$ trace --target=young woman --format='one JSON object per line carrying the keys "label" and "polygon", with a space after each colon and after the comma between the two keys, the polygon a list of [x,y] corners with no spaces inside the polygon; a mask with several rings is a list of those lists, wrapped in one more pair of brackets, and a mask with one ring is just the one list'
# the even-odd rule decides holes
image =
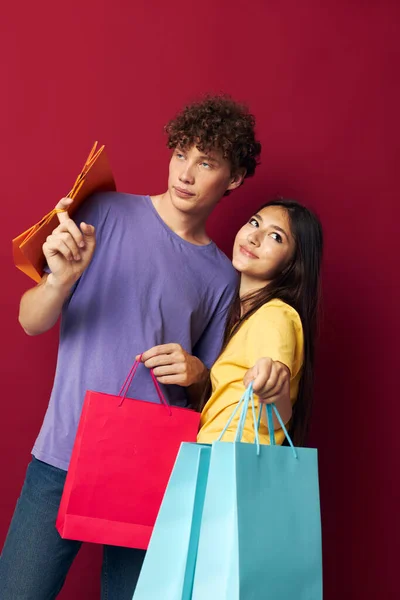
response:
{"label": "young woman", "polygon": [[[303,445],[308,428],[313,391],[314,348],[320,292],[320,271],[323,243],[322,229],[318,218],[307,208],[294,201],[279,199],[262,206],[238,232],[233,249],[233,265],[240,274],[240,284],[237,296],[230,310],[222,352],[211,370],[211,395],[203,407],[198,442],[209,443],[217,439],[244,391],[243,382],[246,386],[254,379],[254,393],[259,392],[261,401],[269,402],[267,382],[274,364],[288,370],[287,389],[282,391],[276,405],[284,422],[290,426],[291,435],[295,445]],[[254,442],[253,418],[249,411],[245,425],[242,441]],[[263,417],[260,428],[260,443],[270,443],[266,419]],[[224,436],[223,440],[232,441],[236,432],[239,416],[238,414]],[[284,443],[284,434],[276,420],[276,443]]]}

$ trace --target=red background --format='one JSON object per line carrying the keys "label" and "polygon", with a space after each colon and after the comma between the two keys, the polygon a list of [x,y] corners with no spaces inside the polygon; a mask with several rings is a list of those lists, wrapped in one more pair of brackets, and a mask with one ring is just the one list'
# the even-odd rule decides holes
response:
{"label": "red background", "polygon": [[[262,164],[255,178],[221,204],[212,217],[210,232],[228,254],[234,233],[257,205],[275,193],[292,196],[317,209],[325,226],[324,317],[317,375],[317,401],[313,422],[313,443],[319,447],[324,539],[325,600],[397,598],[399,478],[398,406],[399,288],[397,277],[399,226],[397,157],[399,132],[399,10],[397,1],[308,1],[196,2],[72,0],[64,4],[45,0],[39,3],[8,3],[0,20],[2,91],[0,96],[2,188],[2,222],[1,249],[3,284],[0,298],[2,321],[2,397],[0,447],[0,546],[5,535],[48,400],[55,365],[57,331],[28,339],[17,324],[18,300],[30,281],[12,266],[10,239],[43,216],[69,189],[95,138],[106,144],[120,191],[159,193],[165,190],[168,157],[162,126],[181,105],[206,91],[224,91],[248,102],[257,119],[259,136],[263,144]],[[100,549],[86,546],[75,564],[61,597],[90,600],[99,596]]]}

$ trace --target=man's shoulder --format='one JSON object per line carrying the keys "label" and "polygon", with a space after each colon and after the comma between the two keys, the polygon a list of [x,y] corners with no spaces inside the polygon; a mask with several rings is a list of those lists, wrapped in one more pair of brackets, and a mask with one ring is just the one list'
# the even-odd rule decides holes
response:
{"label": "man's shoulder", "polygon": [[204,288],[207,292],[210,303],[212,298],[219,301],[217,311],[226,310],[231,303],[237,290],[239,281],[237,272],[234,268],[230,260],[223,251],[214,244],[212,255],[212,260],[208,260],[202,269],[200,278],[204,283]]}
{"label": "man's shoulder", "polygon": [[75,218],[87,220],[95,225],[104,225],[106,221],[123,226],[127,221],[132,220],[137,221],[148,216],[148,196],[131,194],[119,192],[96,192],[88,198],[78,212]]}
{"label": "man's shoulder", "polygon": [[89,200],[92,204],[102,208],[109,208],[114,207],[119,208],[125,206],[130,206],[134,207],[140,205],[146,205],[148,196],[140,195],[112,191],[114,192],[96,192],[91,196]]}
{"label": "man's shoulder", "polygon": [[238,277],[237,272],[233,266],[231,261],[225,253],[213,242],[213,253],[214,257],[215,267],[218,272],[223,273],[227,280],[235,284],[236,284]]}

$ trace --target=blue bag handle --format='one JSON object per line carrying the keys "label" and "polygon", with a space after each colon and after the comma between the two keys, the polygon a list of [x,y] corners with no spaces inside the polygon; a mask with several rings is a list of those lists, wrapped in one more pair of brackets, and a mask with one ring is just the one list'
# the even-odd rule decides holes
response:
{"label": "blue bag handle", "polygon": [[[229,426],[239,410],[240,409],[245,407],[246,411],[247,410],[248,404],[248,398],[247,389],[240,399],[238,403],[234,409],[231,415],[223,429],[221,433],[217,439],[217,441],[221,441],[223,437]],[[239,426],[238,429],[236,433],[235,441],[237,441],[238,434],[239,430]]]}
{"label": "blue bag handle", "polygon": [[[252,385],[251,383],[238,402],[217,440],[217,441],[221,441],[223,437],[237,413],[240,411],[240,415],[234,441],[239,442],[241,441],[250,402],[252,406],[253,422],[256,423],[256,413],[255,409],[254,396],[252,392]],[[257,455],[259,452],[259,440],[258,427],[255,427],[255,442],[257,446]]]}
{"label": "blue bag handle", "polygon": [[[289,444],[291,447],[295,458],[298,458],[298,454],[290,436],[284,423],[274,402],[269,404],[265,404],[265,408],[267,417],[269,434],[270,438],[270,445],[276,445],[274,424],[273,421],[273,412],[274,412]],[[260,403],[260,407],[257,424],[258,428],[260,423],[261,419],[263,403]]]}
{"label": "blue bag handle", "polygon": [[[242,439],[245,422],[248,412],[249,404],[251,403],[252,412],[255,435],[255,442],[257,450],[257,456],[260,452],[259,431],[263,407],[263,403],[260,402],[259,413],[257,418],[254,399],[253,384],[250,383],[232,413],[221,433],[216,441],[221,441],[229,426],[239,410],[241,411],[234,441],[239,443]],[[274,412],[283,431],[292,449],[294,457],[298,459],[298,455],[290,436],[275,404],[265,404],[265,409],[267,418],[270,441],[270,445],[276,445],[274,424],[273,421],[273,412]]]}

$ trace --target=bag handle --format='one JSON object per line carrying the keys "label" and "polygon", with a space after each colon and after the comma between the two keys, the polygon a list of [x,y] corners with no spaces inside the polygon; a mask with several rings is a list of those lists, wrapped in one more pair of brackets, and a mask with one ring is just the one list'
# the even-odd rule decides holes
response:
{"label": "bag handle", "polygon": [[[270,438],[270,445],[275,447],[276,443],[275,434],[275,429],[273,419],[273,412],[274,412],[289,444],[291,446],[294,458],[298,459],[298,455],[290,436],[286,427],[275,404],[276,403],[265,403],[265,410],[267,418],[269,436]],[[262,414],[263,407],[264,403],[260,402],[259,405],[259,412],[256,424],[253,420],[255,424],[255,430],[258,431],[259,430]],[[251,393],[253,394],[253,389],[251,389]]]}
{"label": "bag handle", "polygon": [[[242,396],[233,411],[226,424],[217,439],[217,441],[221,441],[229,426],[239,410],[240,409],[241,409],[243,404],[246,403],[246,397],[247,389],[246,391]],[[238,433],[238,431],[237,430],[236,437]]]}
{"label": "bag handle", "polygon": [[[235,437],[235,442],[240,442],[242,437],[249,406],[251,403],[254,430],[255,434],[254,442],[257,449],[257,456],[260,452],[259,430],[264,403],[260,403],[258,417],[256,416],[256,412],[254,398],[253,385],[251,382],[236,406],[217,440],[221,441],[229,426],[239,410],[241,411]],[[275,430],[273,420],[273,414],[274,412],[289,444],[291,446],[294,458],[298,459],[298,454],[285,425],[280,415],[275,403],[265,404],[265,409],[268,425],[270,440],[270,445],[276,445]]]}
{"label": "bag handle", "polygon": [[[134,362],[120,390],[118,395],[122,398],[118,406],[121,406],[125,400],[129,389],[132,383],[132,381],[141,362],[142,355],[141,353],[138,360]],[[163,404],[168,410],[170,416],[172,416],[171,408],[164,395],[163,394],[159,384],[154,374],[153,369],[150,369],[150,374],[155,388],[161,404]]]}
{"label": "bag handle", "polygon": [[257,448],[257,455],[260,451],[259,433],[258,430],[255,405],[254,400],[254,396],[252,388],[252,384],[250,384],[242,396],[237,405],[234,409],[229,419],[218,438],[217,441],[221,441],[229,426],[240,409],[240,414],[239,421],[235,436],[234,442],[240,442],[242,438],[249,405],[251,403],[252,412],[255,432],[255,441]]}
{"label": "bag handle", "polygon": [[[289,444],[291,446],[294,457],[298,459],[298,455],[295,447],[286,427],[274,402],[269,404],[265,404],[265,409],[268,423],[268,427],[270,439],[270,445],[276,445],[275,434],[275,430],[273,420],[273,412],[274,412]],[[263,403],[260,403],[260,408],[257,423],[258,428],[260,423],[263,407]]]}

